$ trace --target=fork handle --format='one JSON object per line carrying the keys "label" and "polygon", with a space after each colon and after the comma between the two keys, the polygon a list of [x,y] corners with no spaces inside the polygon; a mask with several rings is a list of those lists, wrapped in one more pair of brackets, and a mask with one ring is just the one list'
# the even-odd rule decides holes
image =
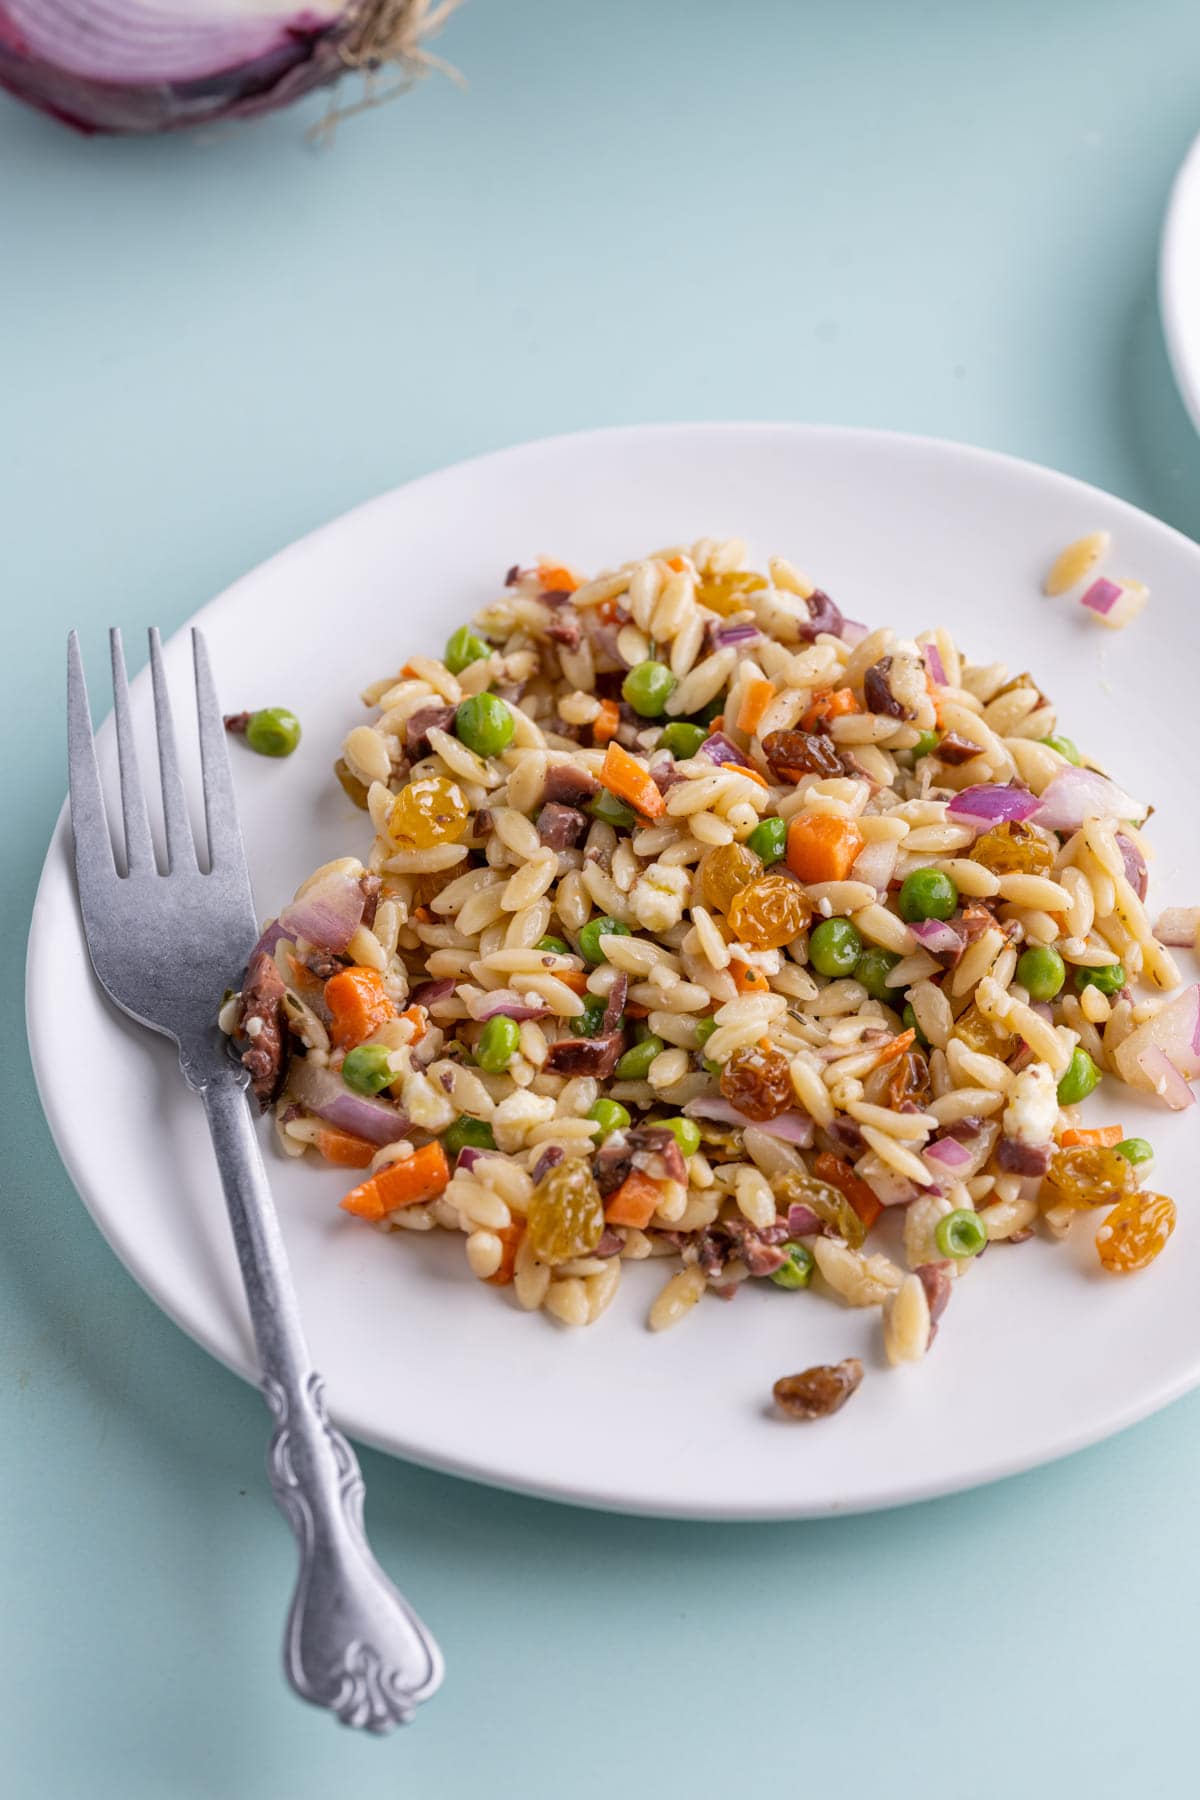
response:
{"label": "fork handle", "polygon": [[322,1378],[311,1368],[280,1231],[241,1072],[232,1067],[200,1085],[225,1195],[262,1369],[261,1387],[277,1423],[268,1451],[268,1474],[277,1502],[290,1521],[299,1548],[300,1568],[285,1635],[284,1664],[288,1680],[300,1697],[334,1711],[343,1723],[381,1734],[406,1721],[440,1683],[444,1667],[436,1642],[376,1562],[366,1540],[362,1513],[364,1482],[353,1448],[325,1413]]}

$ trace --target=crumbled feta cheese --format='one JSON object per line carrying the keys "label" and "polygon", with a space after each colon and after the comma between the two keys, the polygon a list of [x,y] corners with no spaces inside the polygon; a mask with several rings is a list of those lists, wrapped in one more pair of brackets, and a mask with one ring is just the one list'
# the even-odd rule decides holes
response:
{"label": "crumbled feta cheese", "polygon": [[690,872],[684,868],[654,862],[639,876],[630,894],[630,905],[637,923],[651,931],[664,932],[680,922],[690,885]]}
{"label": "crumbled feta cheese", "polygon": [[904,1209],[904,1247],[905,1259],[909,1268],[915,1270],[925,1264],[946,1260],[936,1244],[935,1233],[939,1222],[956,1210],[956,1200],[944,1195],[918,1198]]}
{"label": "crumbled feta cheese", "polygon": [[491,1124],[498,1148],[508,1155],[521,1149],[530,1130],[536,1125],[549,1122],[555,1115],[555,1101],[548,1097],[522,1091],[510,1095],[499,1103],[491,1120]]}
{"label": "crumbled feta cheese", "polygon": [[1030,1147],[1042,1146],[1051,1139],[1058,1114],[1058,1102],[1055,1079],[1048,1065],[1043,1062],[1034,1062],[1015,1077],[1003,1118],[1003,1131],[1006,1136]]}
{"label": "crumbled feta cheese", "polygon": [[455,1109],[445,1094],[441,1092],[420,1071],[411,1071],[403,1080],[401,1095],[401,1107],[413,1124],[432,1132],[441,1132],[452,1123],[456,1115]]}

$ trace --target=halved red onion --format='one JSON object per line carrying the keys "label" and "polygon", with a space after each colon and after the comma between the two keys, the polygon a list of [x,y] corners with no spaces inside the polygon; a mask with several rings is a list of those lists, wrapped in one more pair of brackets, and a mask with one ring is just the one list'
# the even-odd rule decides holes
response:
{"label": "halved red onion", "polygon": [[1100,577],[1090,585],[1081,597],[1081,605],[1101,615],[1107,615],[1119,600],[1123,591],[1120,585],[1104,577]]}
{"label": "halved red onion", "polygon": [[963,790],[954,796],[947,808],[948,816],[971,823],[993,824],[1012,821],[1023,822],[1039,810],[1039,801],[1029,790],[1017,784],[977,784]]}
{"label": "halved red onion", "polygon": [[490,992],[480,1008],[474,1015],[478,1021],[483,1022],[500,1015],[519,1023],[542,1019],[547,1016],[550,1009],[543,1004],[532,1004],[524,997],[511,990],[501,988]]}
{"label": "halved red onion", "polygon": [[967,1146],[950,1137],[943,1137],[931,1142],[924,1150],[924,1159],[936,1172],[959,1179],[961,1170],[973,1161],[973,1153]]}
{"label": "halved red onion", "polygon": [[409,1120],[397,1107],[380,1099],[357,1095],[348,1088],[338,1074],[308,1058],[293,1060],[288,1080],[288,1091],[313,1114],[350,1133],[381,1145],[400,1139],[409,1127]]}
{"label": "halved red onion", "polygon": [[358,876],[336,873],[324,877],[281,911],[278,924],[288,936],[303,938],[315,946],[337,954],[345,950],[361,922],[364,908],[364,897]]}
{"label": "halved red onion", "polygon": [[1195,1095],[1170,1056],[1160,1046],[1151,1044],[1137,1052],[1136,1060],[1158,1095],[1172,1110],[1185,1110],[1195,1103]]}
{"label": "halved red onion", "polygon": [[1124,819],[1139,823],[1147,816],[1148,808],[1106,777],[1094,770],[1070,767],[1056,776],[1043,791],[1033,813],[1024,815],[1032,818],[1036,824],[1058,831],[1072,831],[1078,829],[1088,817],[1117,820]]}
{"label": "halved red onion", "polygon": [[948,922],[931,919],[910,922],[909,929],[923,948],[935,954],[954,954],[963,948],[963,939],[960,933]]}
{"label": "halved red onion", "polygon": [[1195,945],[1200,927],[1200,907],[1187,908],[1170,908],[1163,912],[1155,927],[1155,935],[1162,944],[1171,947],[1190,948]]}
{"label": "halved red onion", "polygon": [[814,1125],[810,1116],[797,1111],[787,1111],[770,1120],[762,1121],[751,1119],[723,1099],[715,1096],[701,1096],[685,1104],[683,1111],[688,1116],[707,1119],[744,1128],[750,1127],[777,1139],[803,1147],[809,1147],[813,1140]]}
{"label": "halved red onion", "polygon": [[880,895],[885,894],[896,868],[899,855],[899,843],[887,840],[878,840],[867,844],[860,853],[853,866],[852,878],[874,887]]}
{"label": "halved red onion", "polygon": [[927,643],[924,647],[924,659],[930,675],[934,682],[942,687],[948,685],[947,675],[937,646],[933,643]]}
{"label": "halved red onion", "polygon": [[754,767],[748,757],[721,731],[709,734],[696,754],[718,765],[734,765],[749,768]]}

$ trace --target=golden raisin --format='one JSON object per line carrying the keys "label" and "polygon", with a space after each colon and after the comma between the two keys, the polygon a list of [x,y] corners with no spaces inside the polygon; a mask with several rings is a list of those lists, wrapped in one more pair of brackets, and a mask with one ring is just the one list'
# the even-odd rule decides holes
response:
{"label": "golden raisin", "polygon": [[918,1049],[910,1049],[897,1058],[890,1071],[887,1082],[887,1104],[894,1110],[898,1110],[905,1101],[912,1101],[922,1108],[932,1099],[929,1065],[924,1053]]}
{"label": "golden raisin", "polygon": [[707,907],[717,912],[726,913],[739,892],[763,873],[762,860],[744,844],[732,842],[713,849],[706,854],[700,868],[701,887]]}
{"label": "golden raisin", "polygon": [[587,1163],[577,1158],[568,1158],[550,1170],[535,1187],[528,1203],[526,1225],[531,1247],[542,1262],[555,1265],[589,1253],[599,1244],[605,1225],[603,1202]]}
{"label": "golden raisin", "polygon": [[790,1171],[774,1179],[772,1185],[779,1211],[786,1215],[790,1207],[798,1205],[808,1207],[823,1224],[827,1225],[852,1248],[857,1249],[865,1242],[867,1226],[846,1195],[840,1189],[806,1174]]}
{"label": "golden raisin", "polygon": [[345,761],[339,757],[334,766],[334,773],[345,793],[360,810],[367,810],[368,800],[368,789],[350,770]]}
{"label": "golden raisin", "polygon": [[747,1117],[756,1121],[766,1121],[789,1109],[795,1103],[788,1060],[779,1050],[752,1046],[735,1053],[723,1067],[720,1080],[721,1093],[730,1104]]}
{"label": "golden raisin", "polygon": [[778,949],[792,942],[808,925],[812,917],[812,906],[802,887],[792,877],[781,874],[767,874],[736,894],[728,909],[728,921],[738,939],[752,949]]}
{"label": "golden raisin", "polygon": [[969,853],[971,858],[998,875],[1015,872],[1048,875],[1053,867],[1055,852],[1049,843],[1026,824],[1016,820],[1001,822],[981,835]]}
{"label": "golden raisin", "polygon": [[1100,1206],[1133,1192],[1138,1184],[1134,1168],[1115,1148],[1093,1145],[1058,1147],[1052,1155],[1047,1178],[1056,1205],[1064,1203],[1081,1209]]}
{"label": "golden raisin", "polygon": [[1003,1061],[1011,1052],[1014,1040],[1013,1035],[981,1014],[973,1002],[955,1021],[954,1035],[963,1041],[970,1049],[999,1057]]}
{"label": "golden raisin", "polygon": [[773,1394],[776,1403],[789,1417],[809,1421],[832,1415],[840,1409],[857,1389],[863,1378],[863,1365],[858,1358],[849,1358],[838,1364],[814,1366],[798,1374],[781,1378],[774,1383]]}
{"label": "golden raisin", "polygon": [[1121,1200],[1104,1219],[1097,1232],[1096,1247],[1102,1265],[1112,1273],[1134,1272],[1148,1266],[1164,1248],[1175,1227],[1176,1207],[1170,1198],[1156,1193],[1135,1191]]}
{"label": "golden raisin", "polygon": [[723,616],[746,609],[748,595],[766,589],[766,578],[743,570],[724,573],[707,575],[697,586],[696,597],[703,606]]}
{"label": "golden raisin", "polygon": [[404,850],[419,850],[457,841],[465,834],[470,817],[470,808],[458,783],[441,776],[425,776],[410,782],[396,796],[389,813],[388,832],[393,841]]}

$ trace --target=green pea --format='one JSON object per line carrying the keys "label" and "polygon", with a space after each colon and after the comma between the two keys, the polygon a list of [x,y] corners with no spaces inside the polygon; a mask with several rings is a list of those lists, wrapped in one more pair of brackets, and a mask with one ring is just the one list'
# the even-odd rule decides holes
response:
{"label": "green pea", "polygon": [[1060,754],[1071,764],[1075,766],[1082,766],[1083,759],[1076,745],[1070,738],[1063,735],[1051,735],[1040,741]]}
{"label": "green pea", "polygon": [[570,1028],[575,1035],[590,1038],[595,1037],[600,1031],[607,1005],[607,999],[602,995],[588,994],[584,996],[582,1013],[570,1020]]}
{"label": "green pea", "polygon": [[1065,965],[1059,952],[1051,946],[1039,946],[1025,951],[1018,960],[1016,974],[1018,982],[1026,988],[1031,1000],[1038,1002],[1047,1002],[1055,998],[1062,988],[1065,980]]}
{"label": "green pea", "polygon": [[714,1014],[699,1019],[696,1023],[696,1034],[697,1042],[701,1045],[707,1042],[717,1029],[717,1024]]}
{"label": "green pea", "polygon": [[1061,1105],[1071,1105],[1083,1100],[1094,1090],[1099,1080],[1099,1071],[1088,1053],[1078,1046],[1073,1052],[1068,1068],[1057,1085],[1057,1095]]}
{"label": "green pea", "polygon": [[917,868],[906,877],[900,889],[898,905],[901,918],[910,923],[928,919],[947,920],[955,913],[958,902],[958,893],[954,882],[943,872],[930,868]]}
{"label": "green pea", "polygon": [[1089,986],[1093,986],[1105,995],[1111,995],[1119,992],[1126,984],[1126,974],[1122,964],[1118,962],[1098,967],[1080,967],[1075,970],[1074,985],[1079,993]]}
{"label": "green pea", "polygon": [[758,855],[765,866],[770,866],[783,858],[786,849],[787,825],[782,818],[770,817],[762,820],[750,833],[745,841],[748,848]]}
{"label": "green pea", "polygon": [[690,720],[696,724],[707,727],[718,717],[723,715],[726,701],[726,695],[723,691],[705,706],[689,716]]}
{"label": "green pea", "polygon": [[477,1065],[488,1073],[501,1074],[507,1069],[518,1049],[520,1033],[518,1024],[513,1020],[501,1015],[488,1020],[484,1025],[476,1046],[475,1057]]}
{"label": "green pea", "polygon": [[247,722],[244,735],[248,746],[258,754],[274,757],[283,757],[292,753],[300,742],[301,726],[295,714],[282,706],[258,710],[251,714]]}
{"label": "green pea", "polygon": [[896,990],[887,986],[886,977],[900,960],[899,956],[878,946],[870,946],[862,952],[854,966],[853,974],[871,997],[885,1003],[893,1003],[898,996]]}
{"label": "green pea", "polygon": [[538,940],[534,947],[535,951],[564,956],[572,954],[570,947],[562,938],[551,935],[547,935]]}
{"label": "green pea", "polygon": [[770,1275],[771,1281],[782,1288],[792,1290],[806,1288],[810,1285],[814,1269],[814,1257],[804,1243],[789,1241],[782,1246],[788,1260]]}
{"label": "green pea", "polygon": [[924,1050],[928,1050],[930,1046],[929,1041],[917,1021],[914,1009],[910,1003],[905,1003],[902,1014],[902,1023],[905,1029],[914,1030],[916,1043]]}
{"label": "green pea", "polygon": [[654,1122],[662,1127],[671,1131],[684,1157],[688,1158],[696,1154],[700,1148],[701,1138],[699,1129],[693,1120],[680,1115]]}
{"label": "green pea", "polygon": [[1153,1160],[1154,1153],[1151,1145],[1144,1138],[1134,1137],[1120,1141],[1115,1147],[1116,1151],[1134,1166]]}
{"label": "green pea", "polygon": [[381,1045],[364,1044],[351,1049],[347,1054],[342,1065],[342,1076],[347,1086],[357,1093],[364,1095],[375,1095],[397,1078],[391,1066],[389,1050]]}
{"label": "green pea", "polygon": [[968,1210],[956,1210],[940,1220],[934,1232],[936,1246],[943,1256],[961,1260],[976,1256],[988,1242],[986,1228],[976,1212]]}
{"label": "green pea", "polygon": [[659,747],[668,751],[678,760],[686,760],[695,756],[705,738],[704,727],[683,721],[674,721],[664,729],[659,741]]}
{"label": "green pea", "polygon": [[641,717],[656,718],[662,715],[668,700],[677,683],[677,679],[666,665],[655,661],[645,661],[629,671],[622,685],[622,696]]}
{"label": "green pea", "polygon": [[586,1114],[586,1118],[597,1122],[600,1127],[599,1137],[601,1142],[614,1132],[627,1129],[631,1123],[631,1115],[623,1105],[607,1098],[603,1098],[596,1101]]}
{"label": "green pea", "polygon": [[597,966],[605,962],[607,958],[599,941],[602,936],[608,935],[631,936],[630,927],[609,916],[602,916],[588,922],[581,930],[578,941],[579,952],[590,965]]}
{"label": "green pea", "polygon": [[808,950],[810,963],[817,972],[828,977],[837,977],[850,975],[863,949],[861,937],[851,922],[843,918],[832,918],[821,921],[810,933]]}
{"label": "green pea", "polygon": [[472,663],[485,658],[491,654],[490,646],[473,633],[468,625],[463,625],[452,634],[447,643],[443,660],[450,673],[456,675]]}
{"label": "green pea", "polygon": [[915,761],[928,755],[935,750],[940,741],[940,734],[932,730],[921,730],[917,742],[912,748],[912,754]]}
{"label": "green pea", "polygon": [[636,815],[628,806],[606,790],[602,790],[589,804],[589,809],[593,817],[618,829],[631,829],[636,823]]}
{"label": "green pea", "polygon": [[515,723],[512,712],[505,702],[491,693],[484,693],[463,700],[456,711],[454,727],[457,736],[466,747],[482,757],[498,756],[508,747],[514,735]]}
{"label": "green pea", "polygon": [[460,1115],[442,1134],[441,1139],[443,1147],[448,1157],[453,1158],[465,1147],[494,1150],[496,1146],[492,1128],[487,1122],[467,1115]]}
{"label": "green pea", "polygon": [[665,1047],[662,1039],[651,1034],[628,1050],[617,1063],[615,1071],[616,1077],[623,1080],[641,1080],[645,1078],[652,1063]]}

